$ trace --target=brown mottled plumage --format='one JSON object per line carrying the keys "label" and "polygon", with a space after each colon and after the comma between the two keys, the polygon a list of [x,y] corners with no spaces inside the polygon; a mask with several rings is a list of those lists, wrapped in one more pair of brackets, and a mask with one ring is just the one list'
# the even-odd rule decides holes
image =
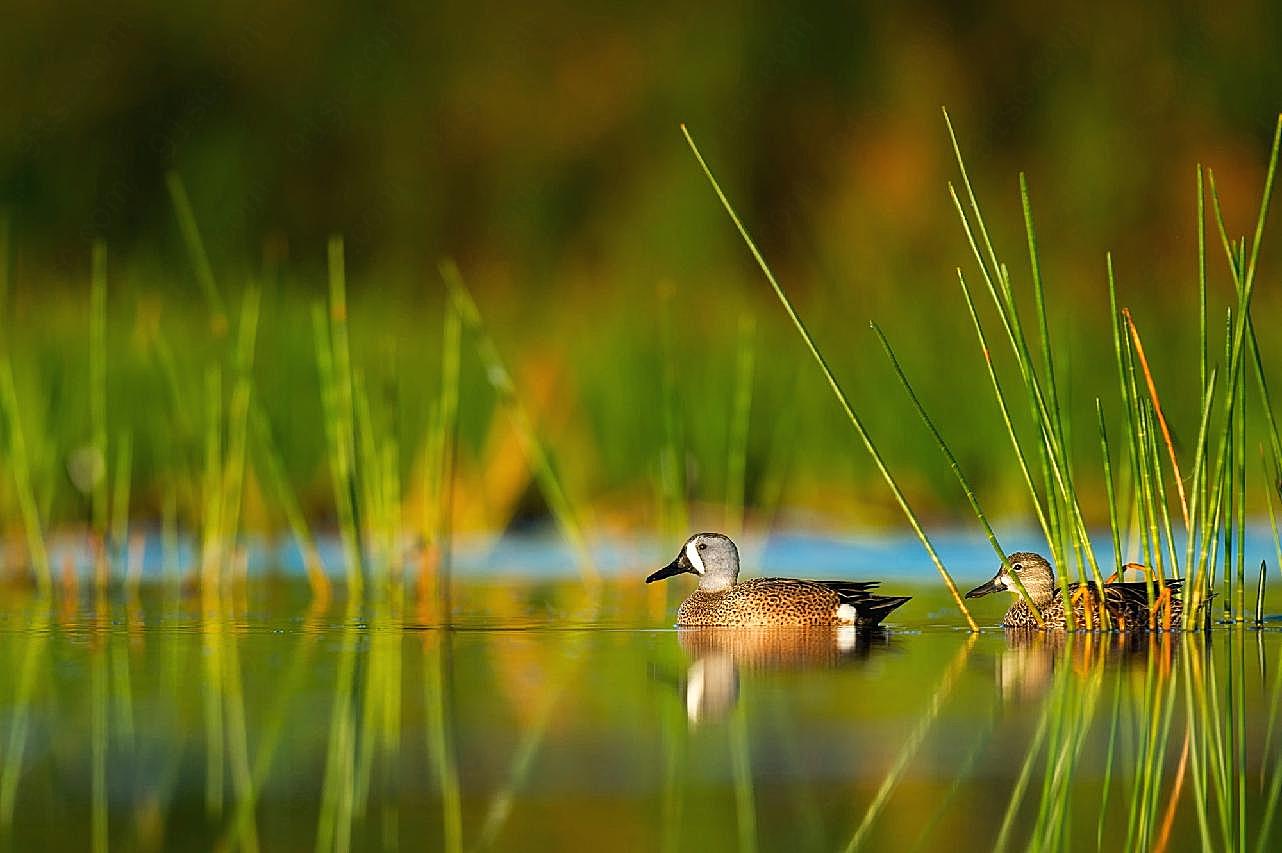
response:
{"label": "brown mottled plumage", "polygon": [[[1106,611],[1114,626],[1122,630],[1148,630],[1150,625],[1150,608],[1146,582],[1118,582],[1103,584],[1102,607],[1099,585],[1090,583],[1068,583],[1069,595],[1073,605],[1075,623],[1078,628],[1103,626],[1102,614]],[[1055,581],[1053,568],[1046,559],[1033,552],[1017,552],[1007,557],[1007,562],[1040,612],[1046,629],[1064,629],[1067,624],[1064,599]],[[1183,582],[1177,579],[1155,580],[1155,590],[1160,594],[1163,588],[1169,592],[1169,603],[1160,606],[1153,621],[1156,627],[1163,628],[1168,624],[1166,610],[1169,606],[1169,626],[1171,630],[1181,630],[1183,605],[1179,595]],[[1003,618],[1002,625],[1009,628],[1034,628],[1038,626],[1026,599],[1017,596]],[[1005,589],[1013,592],[1017,589],[1004,565],[992,580],[967,592],[966,598],[974,598]]]}
{"label": "brown mottled plumage", "polygon": [[737,548],[727,536],[714,533],[702,533],[691,537],[671,564],[647,577],[647,583],[687,572],[700,576],[699,586],[679,607],[677,617],[678,626],[767,627],[807,627],[853,625],[868,627],[879,624],[889,613],[910,599],[904,596],[882,596],[871,592],[878,584],[873,582],[827,581],[769,578],[737,582],[739,564]]}

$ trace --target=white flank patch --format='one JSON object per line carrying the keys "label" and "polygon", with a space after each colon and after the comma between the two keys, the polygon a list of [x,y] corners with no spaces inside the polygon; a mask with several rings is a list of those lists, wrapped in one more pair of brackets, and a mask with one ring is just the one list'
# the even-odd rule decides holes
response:
{"label": "white flank patch", "polygon": [[858,615],[855,606],[848,604],[840,604],[837,609],[836,616],[838,623],[845,625],[852,625],[856,624]]}
{"label": "white flank patch", "polygon": [[705,574],[705,567],[701,558],[698,554],[696,545],[694,540],[690,540],[687,544],[685,549],[687,557],[699,575]]}
{"label": "white flank patch", "polygon": [[844,653],[853,649],[857,640],[857,630],[854,625],[843,625],[838,627],[836,634],[836,638],[838,651]]}

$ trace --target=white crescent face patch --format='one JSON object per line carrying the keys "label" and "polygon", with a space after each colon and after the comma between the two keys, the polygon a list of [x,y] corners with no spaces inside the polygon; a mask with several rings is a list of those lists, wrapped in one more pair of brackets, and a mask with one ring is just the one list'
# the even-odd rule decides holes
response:
{"label": "white crescent face patch", "polygon": [[705,572],[705,566],[698,552],[695,541],[693,540],[687,542],[685,550],[687,558],[693,566],[698,574],[702,576]]}

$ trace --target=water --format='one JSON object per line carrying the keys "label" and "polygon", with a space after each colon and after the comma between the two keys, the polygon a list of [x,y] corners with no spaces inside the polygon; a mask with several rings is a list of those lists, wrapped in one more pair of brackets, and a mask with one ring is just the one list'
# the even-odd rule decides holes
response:
{"label": "water", "polygon": [[[566,580],[495,578],[461,581],[455,592],[458,625],[447,631],[413,597],[355,611],[341,601],[310,608],[305,588],[291,581],[261,582],[229,595],[221,611],[153,587],[139,599],[47,603],[9,592],[0,613],[0,836],[6,849],[258,849],[973,850],[1046,848],[1189,849],[1209,845],[1268,849],[1282,838],[1270,813],[1278,799],[1282,631],[1220,628],[1209,637],[1012,637],[999,630],[967,635],[937,585],[923,587],[892,630],[868,636],[830,632],[677,631],[667,626],[685,584],[643,586],[632,578],[609,583],[597,599]],[[996,622],[1002,604],[983,602],[980,621]]]}

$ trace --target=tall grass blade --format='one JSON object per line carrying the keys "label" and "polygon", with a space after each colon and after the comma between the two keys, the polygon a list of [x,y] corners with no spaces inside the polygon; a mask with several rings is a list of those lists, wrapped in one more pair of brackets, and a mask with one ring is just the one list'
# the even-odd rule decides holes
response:
{"label": "tall grass blade", "polygon": [[[1006,334],[1023,381],[1031,412],[1040,432],[1039,452],[1048,472],[1045,478],[1047,502],[1046,515],[1051,527],[1052,537],[1049,543],[1057,562],[1063,562],[1057,545],[1065,540],[1065,534],[1072,537],[1074,553],[1078,558],[1079,579],[1084,581],[1084,557],[1097,584],[1103,582],[1074,487],[1059,414],[1048,403],[1042,380],[1038,378],[1031,352],[1023,332],[1007,269],[997,257],[971,184],[950,119],[944,109],[944,118],[975,222],[973,227],[953,186],[949,184],[949,192]],[[1067,514],[1068,528],[1061,531],[1059,524],[1059,507]],[[982,239],[984,250],[979,247]],[[1035,236],[1032,245],[1036,249]]]}
{"label": "tall grass blade", "polygon": [[971,630],[976,632],[978,628],[965,604],[955,583],[940,559],[898,484],[890,472],[861,420],[856,413],[810,333],[775,277],[710,170],[687,128],[682,124],[681,130],[705,175],[758,265],[802,337],[850,422],[853,426],[936,568]]}
{"label": "tall grass blade", "polygon": [[100,240],[94,243],[92,250],[90,302],[89,357],[89,404],[91,433],[90,448],[96,465],[103,473],[94,479],[91,491],[91,512],[95,552],[96,580],[99,586],[104,585],[106,568],[104,551],[108,524],[108,485],[105,473],[107,460],[107,246]]}
{"label": "tall grass blade", "polygon": [[440,271],[456,309],[471,333],[489,381],[507,412],[523,444],[537,481],[562,534],[578,555],[579,569],[584,582],[596,586],[600,577],[581,525],[547,449],[538,436],[531,417],[516,391],[515,385],[484,324],[477,306],[466,286],[456,265],[451,262],[443,262]]}
{"label": "tall grass blade", "polygon": [[425,561],[420,581],[420,592],[427,597],[429,580],[435,584],[435,602],[439,618],[448,626],[451,618],[451,541],[454,495],[455,465],[457,451],[459,386],[462,322],[453,301],[446,300],[443,314],[441,384],[435,408],[435,418],[428,444],[429,462],[427,466],[430,481],[427,485],[425,501],[428,508],[425,531],[435,560]]}
{"label": "tall grass blade", "polygon": [[[132,434],[125,430],[118,439],[114,471],[110,523],[110,548],[111,560],[118,560],[122,566],[125,562],[125,553],[128,546],[130,498],[133,468],[132,453]],[[127,576],[126,581],[131,588],[136,589],[137,578]]]}
{"label": "tall grass blade", "polygon": [[1096,401],[1097,427],[1099,438],[1109,516],[1109,525],[1114,557],[1114,564],[1120,568],[1124,564],[1121,540],[1121,528],[1112,470],[1111,455],[1101,401],[1097,396]]}
{"label": "tall grass blade", "polygon": [[52,587],[52,576],[44,533],[32,481],[31,462],[20,416],[21,409],[17,397],[11,363],[8,355],[0,350],[0,408],[6,417],[9,443],[8,456],[23,525],[32,573],[42,595],[47,595]]}
{"label": "tall grass blade", "polygon": [[294,542],[300,552],[313,599],[320,602],[328,602],[331,595],[331,584],[322,562],[318,548],[295,491],[290,484],[266,415],[260,405],[250,406],[249,421],[258,448],[260,464],[254,468],[265,480],[275,505],[282,511]]}
{"label": "tall grass blade", "polygon": [[1006,569],[1008,577],[1015,582],[1018,595],[1025,601],[1038,626],[1044,628],[1045,624],[1039,609],[1028,594],[1017,574],[1010,570],[1006,554],[985,514],[973,489],[961,468],[960,464],[925,409],[910,383],[886,336],[879,326],[874,321],[871,325],[888,359],[920,418],[929,431],[957,479],[1001,566]]}
{"label": "tall grass blade", "polygon": [[210,312],[211,328],[216,336],[221,337],[227,330],[227,314],[208,255],[206,251],[186,189],[177,171],[170,171],[166,176],[167,187],[186,249],[193,265],[199,287],[206,300]]}
{"label": "tall grass blade", "polygon": [[1254,624],[1257,626],[1262,626],[1264,621],[1264,604],[1267,582],[1267,566],[1266,561],[1261,560],[1258,580]]}
{"label": "tall grass blade", "polygon": [[1148,392],[1162,435],[1169,457],[1186,529],[1191,525],[1188,500],[1186,496],[1172,437],[1159,398],[1154,378],[1153,378],[1137,327],[1128,308],[1123,307],[1122,311],[1134,346],[1134,351],[1144,376]]}
{"label": "tall grass blade", "polygon": [[1043,509],[1042,500],[1034,483],[1024,451],[1014,427],[1006,397],[993,365],[990,348],[971,293],[962,270],[958,267],[957,275],[980,347],[986,368],[1002,418],[1040,527],[1058,562],[1062,555],[1060,543]]}

